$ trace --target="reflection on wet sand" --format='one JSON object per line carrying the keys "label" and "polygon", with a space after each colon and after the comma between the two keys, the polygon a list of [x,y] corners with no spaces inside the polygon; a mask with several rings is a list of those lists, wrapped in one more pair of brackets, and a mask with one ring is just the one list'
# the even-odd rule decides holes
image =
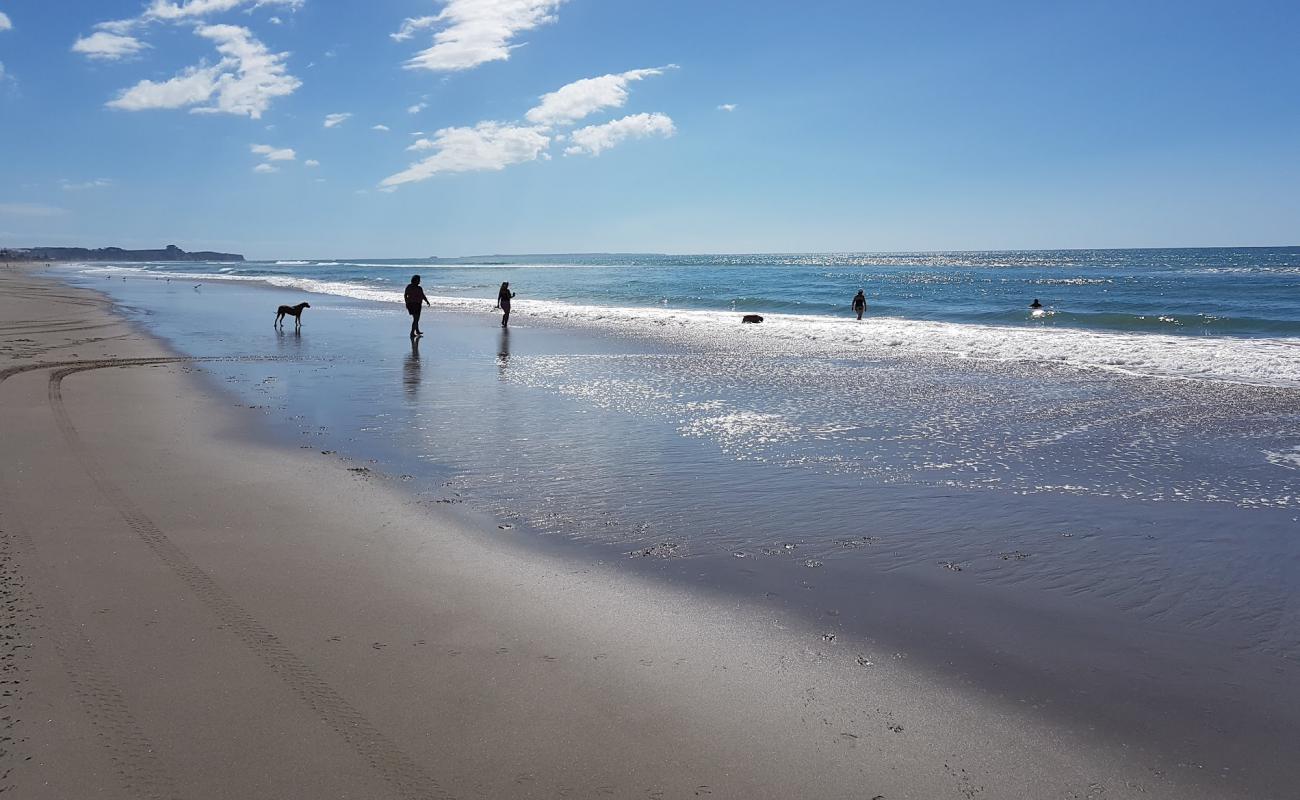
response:
{"label": "reflection on wet sand", "polygon": [[290,351],[294,351],[300,349],[302,342],[301,331],[294,329],[291,334],[287,334],[283,329],[276,328],[277,340],[277,349],[283,352]]}
{"label": "reflection on wet sand", "polygon": [[403,364],[403,386],[408,397],[414,399],[417,395],[421,378],[420,373],[421,369],[419,347],[420,338],[410,338],[411,351],[406,357]]}
{"label": "reflection on wet sand", "polygon": [[510,355],[509,338],[509,328],[502,328],[499,339],[498,350],[496,361],[499,371],[499,377],[504,378],[506,369],[508,367]]}

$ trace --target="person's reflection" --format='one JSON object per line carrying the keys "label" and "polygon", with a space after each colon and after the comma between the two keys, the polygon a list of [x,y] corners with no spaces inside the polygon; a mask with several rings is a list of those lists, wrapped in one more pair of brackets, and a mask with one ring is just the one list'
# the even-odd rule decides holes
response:
{"label": "person's reflection", "polygon": [[418,392],[420,381],[420,370],[421,370],[419,349],[420,339],[413,336],[410,340],[411,350],[410,354],[406,356],[403,367],[403,383],[406,394],[413,399]]}
{"label": "person's reflection", "polygon": [[510,356],[509,343],[509,328],[503,327],[500,333],[500,337],[496,362],[499,370],[499,377],[504,379]]}

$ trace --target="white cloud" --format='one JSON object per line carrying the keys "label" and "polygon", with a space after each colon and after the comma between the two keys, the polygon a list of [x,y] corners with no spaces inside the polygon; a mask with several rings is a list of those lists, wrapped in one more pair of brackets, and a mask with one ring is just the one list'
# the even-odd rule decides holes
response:
{"label": "white cloud", "polygon": [[420,30],[431,27],[437,24],[440,19],[436,16],[426,16],[415,18],[406,18],[397,32],[390,34],[390,38],[399,42],[409,40]]}
{"label": "white cloud", "polygon": [[717,106],[718,110],[726,112],[730,112],[734,111],[737,107],[737,105],[733,103],[725,103]]}
{"label": "white cloud", "polygon": [[135,55],[150,46],[131,36],[102,30],[85,37],[77,38],[71,49],[92,59],[109,60],[117,60]]}
{"label": "white cloud", "polygon": [[327,114],[324,120],[323,124],[325,128],[332,128],[341,124],[353,115],[349,112],[343,113],[335,113]]}
{"label": "white cloud", "polygon": [[673,69],[676,65],[668,65],[664,67],[641,69],[579,80],[568,84],[555,91],[542,95],[539,104],[524,115],[531,123],[547,126],[571,123],[599,110],[622,107],[628,98],[627,84],[661,74],[667,69]]}
{"label": "white cloud", "polygon": [[313,159],[308,159],[303,163],[307,167],[316,167],[320,166],[320,161]]}
{"label": "white cloud", "polygon": [[130,34],[141,22],[137,19],[125,19],[123,20],[107,21],[98,23],[94,25],[96,29],[118,34]]}
{"label": "white cloud", "polygon": [[153,19],[167,21],[181,21],[229,11],[245,5],[250,5],[254,8],[265,6],[284,6],[294,11],[303,5],[304,0],[183,0],[179,2],[168,2],[168,0],[153,0],[142,16],[146,19]]}
{"label": "white cloud", "polygon": [[268,23],[276,25],[281,25],[283,21],[280,17],[276,16],[272,16],[267,19]]}
{"label": "white cloud", "polygon": [[420,138],[405,149],[409,151],[416,151],[416,152],[434,149],[437,145],[434,141],[426,138]]}
{"label": "white cloud", "polygon": [[[297,78],[287,73],[284,62],[286,53],[273,54],[244,27],[223,25],[201,25],[194,30],[197,35],[216,42],[218,52],[224,57],[213,66],[197,65],[187,68],[175,77],[163,82],[144,80],[123,91],[106,105],[112,108],[131,111],[191,107],[191,113],[227,113],[260,118],[275,98],[290,95],[302,84]],[[200,0],[193,0],[185,8],[193,6]]]}
{"label": "white cloud", "polygon": [[13,26],[11,20],[4,12],[0,12],[0,31],[4,31],[11,30]]}
{"label": "white cloud", "polygon": [[427,108],[427,103],[421,102],[408,106],[406,110],[408,114],[416,114]]}
{"label": "white cloud", "polygon": [[595,156],[629,138],[642,138],[653,135],[668,137],[674,135],[676,131],[673,121],[668,116],[661,113],[643,113],[628,116],[602,124],[584,127],[573,131],[570,135],[571,146],[565,149],[565,155],[575,155],[585,153]]}
{"label": "white cloud", "polygon": [[385,132],[391,131],[389,127],[383,124],[375,124],[371,129],[376,131]]}
{"label": "white cloud", "polygon": [[217,77],[222,74],[219,66],[203,67],[193,65],[169,80],[161,82],[142,80],[134,86],[121,92],[117,98],[108,102],[107,107],[131,111],[166,108],[182,108],[207,101],[215,93]]}
{"label": "white cloud", "polygon": [[541,128],[510,125],[496,122],[482,122],[472,128],[464,127],[445,128],[436,132],[430,143],[417,149],[434,149],[436,153],[387,178],[380,183],[382,188],[392,189],[403,184],[425,180],[437,174],[502,169],[509,165],[536,160],[549,144],[550,138]]}
{"label": "white cloud", "polygon": [[4,66],[3,62],[0,62],[0,83],[4,82],[6,78],[5,66]]}
{"label": "white cloud", "polygon": [[409,38],[418,30],[441,26],[434,35],[432,46],[418,53],[406,62],[406,68],[448,72],[469,69],[487,62],[508,59],[512,48],[519,46],[510,44],[518,34],[556,20],[554,13],[564,0],[446,0],[443,10],[434,17],[407,18],[392,37],[399,42]]}
{"label": "white cloud", "polygon": [[277,149],[270,145],[262,144],[254,144],[250,146],[251,153],[262,155],[266,161],[291,161],[296,159],[296,154],[294,150],[290,148],[283,148]]}
{"label": "white cloud", "polygon": [[267,163],[262,163],[257,165],[253,168],[253,172],[262,174],[269,173],[274,173],[279,171],[279,169],[271,164]]}
{"label": "white cloud", "polygon": [[107,187],[112,185],[112,180],[103,178],[99,178],[77,183],[72,182],[66,179],[60,180],[60,185],[63,190],[70,191],[74,191]]}

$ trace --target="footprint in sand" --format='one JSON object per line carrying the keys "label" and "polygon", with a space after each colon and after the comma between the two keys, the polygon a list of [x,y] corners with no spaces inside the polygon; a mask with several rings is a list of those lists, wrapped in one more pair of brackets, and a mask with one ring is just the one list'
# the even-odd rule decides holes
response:
{"label": "footprint in sand", "polygon": [[385,643],[377,642],[372,643],[372,648],[378,650],[384,649],[387,645]]}
{"label": "footprint in sand", "polygon": [[547,662],[554,662],[558,660],[558,658],[552,655],[544,655],[539,656],[540,659]]}
{"label": "footprint in sand", "polygon": [[654,662],[650,659],[640,659],[638,663],[644,666],[652,666]]}
{"label": "footprint in sand", "polygon": [[597,653],[592,656],[593,660],[601,660],[607,657],[607,654],[602,652],[603,653]]}
{"label": "footprint in sand", "polygon": [[461,651],[454,649],[450,649],[446,651],[446,655],[453,657],[461,655]]}
{"label": "footprint in sand", "polygon": [[509,653],[509,648],[503,646],[497,648],[495,652],[500,655]]}
{"label": "footprint in sand", "polygon": [[422,646],[426,644],[426,640],[418,640],[414,642],[413,641],[413,646]]}
{"label": "footprint in sand", "polygon": [[328,637],[327,641],[332,642],[338,642],[342,641],[342,637],[339,635],[332,636]]}

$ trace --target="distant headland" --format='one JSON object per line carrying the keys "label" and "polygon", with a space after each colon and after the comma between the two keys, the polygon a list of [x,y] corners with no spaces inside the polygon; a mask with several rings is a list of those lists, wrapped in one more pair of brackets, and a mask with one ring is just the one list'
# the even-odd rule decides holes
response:
{"label": "distant headland", "polygon": [[41,247],[0,249],[0,261],[130,261],[134,262],[205,261],[240,262],[245,260],[244,255],[208,251],[188,252],[175,245],[169,245],[162,249],[133,250],[111,247],[93,249],[74,247]]}

